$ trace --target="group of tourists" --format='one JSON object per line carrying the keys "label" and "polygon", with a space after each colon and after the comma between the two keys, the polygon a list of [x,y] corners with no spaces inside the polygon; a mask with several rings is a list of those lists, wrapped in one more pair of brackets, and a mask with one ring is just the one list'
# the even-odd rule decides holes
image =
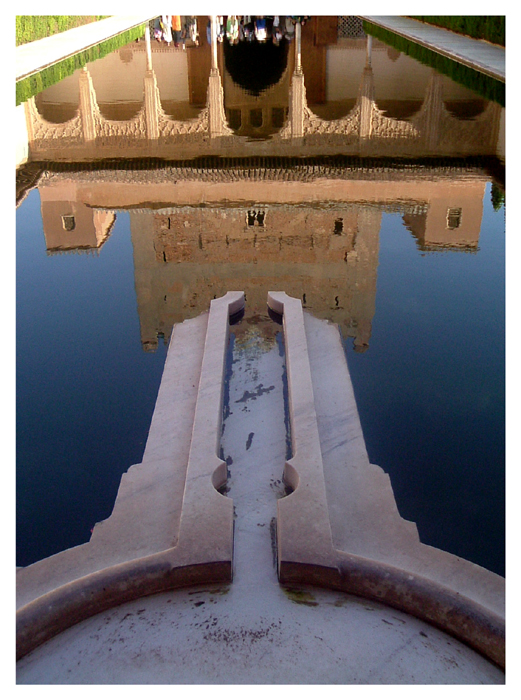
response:
{"label": "group of tourists", "polygon": [[[295,27],[298,22],[303,26],[310,17],[292,16],[231,16],[217,16],[217,39],[220,43],[225,39],[232,45],[245,41],[256,41],[262,44],[271,41],[278,46],[282,40],[292,41],[295,35]],[[154,21],[154,38],[159,42],[164,42],[169,45],[173,43],[175,47],[186,48],[186,41],[190,40],[194,46],[199,46],[199,36],[196,16],[177,16],[163,15]],[[211,44],[211,20],[207,22],[207,42]]]}
{"label": "group of tourists", "polygon": [[195,46],[199,46],[199,37],[197,24],[197,20],[195,16],[188,16],[184,17],[178,16],[163,15],[154,21],[154,38],[159,42],[166,42],[169,46],[172,42],[176,48],[180,46],[184,49],[186,48],[186,40],[189,39]]}
{"label": "group of tourists", "polygon": [[[304,24],[310,17],[284,16],[217,16],[217,40],[222,42],[225,37],[230,44],[234,45],[242,41],[256,41],[260,43],[271,41],[277,46],[283,39],[290,41],[295,37],[295,27],[298,22]],[[207,27],[207,34],[208,42],[211,43],[210,28],[210,21]]]}

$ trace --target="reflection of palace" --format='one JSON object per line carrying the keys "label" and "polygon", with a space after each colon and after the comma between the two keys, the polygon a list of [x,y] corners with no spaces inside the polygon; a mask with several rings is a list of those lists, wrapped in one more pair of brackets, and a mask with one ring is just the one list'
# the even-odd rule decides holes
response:
{"label": "reflection of palace", "polygon": [[[356,346],[363,349],[369,344],[375,297],[379,231],[381,214],[378,210],[359,207],[336,207],[320,210],[308,205],[299,207],[280,205],[253,209],[244,207],[189,208],[172,208],[157,214],[146,212],[130,215],[134,254],[137,298],[143,344],[146,349],[154,349],[158,334],[168,337],[174,323],[206,310],[209,299],[219,297],[230,289],[245,289],[249,315],[266,314],[267,291],[280,288],[301,300],[317,316],[339,322],[344,333],[354,337]],[[223,242],[224,225],[226,234]]]}
{"label": "reflection of palace", "polygon": [[64,253],[68,251],[81,252],[91,252],[98,251],[109,236],[116,218],[115,212],[97,209],[93,210],[82,202],[76,200],[74,194],[74,186],[69,192],[62,190],[42,189],[41,211],[47,250],[48,254]]}
{"label": "reflection of palace", "polygon": [[[26,103],[29,161],[21,189],[39,186],[47,251],[99,250],[110,233],[118,209],[130,211],[137,294],[144,347],[154,348],[158,334],[168,337],[173,324],[208,308],[208,299],[232,289],[245,289],[249,307],[264,311],[267,290],[281,289],[298,298],[318,316],[336,321],[360,350],[369,344],[375,300],[381,211],[398,211],[422,250],[477,250],[485,185],[489,178],[478,159],[503,159],[504,110],[398,52],[370,39],[341,37],[339,18],[317,17],[297,30],[293,43],[278,46],[271,59],[277,80],[262,90],[251,90],[237,75],[242,56],[224,43],[208,44],[202,31],[199,46],[180,51],[147,41],[134,43],[80,71]],[[121,166],[90,163],[123,156],[127,159]],[[39,161],[48,163],[41,174],[30,171]],[[471,168],[460,159],[461,155],[476,157]]]}
{"label": "reflection of palace", "polygon": [[[213,49],[201,35],[201,44],[180,52],[145,41],[133,44],[84,69],[29,101],[25,107],[31,160],[85,160],[120,156],[123,147],[127,157],[191,158],[208,154],[225,156],[346,154],[380,156],[503,155],[504,110],[498,105],[476,97],[472,92],[375,40],[340,38],[332,25],[339,18],[321,17],[305,25],[290,45],[281,45],[273,61],[280,61],[280,81],[253,95],[233,78],[239,59],[231,56],[237,48],[214,42]],[[203,27],[206,18],[198,18]]]}
{"label": "reflection of palace", "polygon": [[[155,169],[79,169],[75,172],[47,172],[39,184],[46,247],[54,251],[81,247],[88,231],[96,230],[97,222],[111,222],[117,210],[130,210],[136,289],[144,348],[154,348],[159,334],[168,338],[173,324],[207,309],[208,300],[235,288],[246,290],[249,309],[264,313],[267,290],[281,289],[298,298],[317,316],[338,322],[344,336],[353,337],[356,349],[368,347],[375,302],[381,211],[397,211],[423,248],[475,250],[479,241],[486,176],[478,170],[390,168],[384,173],[370,169],[308,165],[290,168],[247,167],[243,161],[240,168],[216,169],[166,166]],[[77,210],[83,218],[76,220],[70,215]]]}

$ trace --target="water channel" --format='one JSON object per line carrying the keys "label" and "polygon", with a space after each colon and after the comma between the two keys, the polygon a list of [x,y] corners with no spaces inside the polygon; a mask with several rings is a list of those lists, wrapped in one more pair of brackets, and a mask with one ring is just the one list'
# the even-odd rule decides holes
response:
{"label": "water channel", "polygon": [[281,290],[301,299],[306,311],[340,325],[370,459],[389,473],[401,516],[417,523],[421,540],[505,575],[505,414],[505,315],[504,107],[379,40],[369,38],[350,18],[311,18],[302,29],[302,53],[295,53],[295,40],[232,45],[223,40],[214,55],[206,35],[206,18],[199,17],[199,45],[175,46],[138,40],[83,68],[30,99],[23,107],[29,125],[30,161],[17,169],[17,564],[23,566],[88,540],[94,524],[110,515],[122,474],[141,460],[173,325],[207,310],[211,299],[235,289],[246,291],[247,311],[236,330],[238,339],[264,336],[272,349],[275,334],[266,310],[267,290]]}

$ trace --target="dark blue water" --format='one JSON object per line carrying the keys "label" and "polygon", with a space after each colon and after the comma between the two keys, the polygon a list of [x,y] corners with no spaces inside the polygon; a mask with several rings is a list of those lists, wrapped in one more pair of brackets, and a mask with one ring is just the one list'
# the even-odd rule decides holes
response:
{"label": "dark blue water", "polygon": [[[370,459],[389,473],[401,515],[417,523],[422,540],[504,574],[504,491],[505,485],[504,404],[504,261],[505,251],[504,208],[494,212],[487,187],[478,252],[421,252],[399,214],[382,214],[375,317],[368,351],[357,355],[349,342],[345,345]],[[17,563],[22,566],[88,540],[94,523],[110,516],[122,473],[142,458],[166,353],[163,345],[154,354],[142,351],[136,300],[129,215],[120,211],[111,234],[98,256],[70,254],[47,256],[37,189],[33,190],[17,211]]]}
{"label": "dark blue water", "polygon": [[398,215],[384,214],[382,221],[375,315],[369,349],[363,354],[354,353],[347,343],[347,357],[370,459],[389,473],[401,516],[417,523],[422,541],[458,555],[503,575],[505,570],[505,292],[504,281],[505,247],[504,208],[494,212],[487,186],[478,253],[420,251]]}
{"label": "dark blue water", "polygon": [[88,540],[94,523],[110,516],[122,474],[133,464],[141,461],[167,350],[162,345],[154,355],[142,351],[134,285],[133,256],[128,213],[119,213],[111,235],[98,256],[73,254],[50,256],[46,254],[38,190],[33,190],[17,212],[17,565],[24,565]]}

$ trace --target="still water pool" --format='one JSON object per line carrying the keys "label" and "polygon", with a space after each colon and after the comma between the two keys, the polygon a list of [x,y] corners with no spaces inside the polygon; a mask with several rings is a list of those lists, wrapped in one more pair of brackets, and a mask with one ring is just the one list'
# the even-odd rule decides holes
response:
{"label": "still water pool", "polygon": [[[306,310],[340,325],[370,459],[389,473],[401,516],[417,523],[421,539],[504,575],[505,413],[505,261],[504,168],[501,139],[504,108],[365,35],[346,36],[345,24],[328,21],[326,41],[316,43],[312,35],[326,30],[311,22],[303,29],[302,46],[306,119],[296,125],[289,90],[295,63],[293,43],[287,41],[271,60],[283,63],[279,82],[254,95],[234,80],[234,63],[225,40],[219,49],[224,121],[218,137],[203,129],[211,56],[205,38],[184,50],[153,44],[151,54],[161,100],[156,106],[157,128],[169,128],[153,142],[137,127],[148,76],[145,45],[140,41],[86,67],[96,101],[97,136],[89,141],[72,129],[86,72],[80,71],[37,96],[29,109],[34,125],[32,184],[23,186],[17,212],[17,564],[22,566],[88,540],[94,524],[110,515],[122,474],[142,457],[173,324],[206,310],[211,299],[233,288],[246,290],[248,322],[266,317],[266,290],[279,288],[301,299]],[[359,93],[371,101],[372,119],[365,124]],[[286,131],[289,124],[304,131],[298,138]],[[434,96],[442,101],[432,110]]]}

